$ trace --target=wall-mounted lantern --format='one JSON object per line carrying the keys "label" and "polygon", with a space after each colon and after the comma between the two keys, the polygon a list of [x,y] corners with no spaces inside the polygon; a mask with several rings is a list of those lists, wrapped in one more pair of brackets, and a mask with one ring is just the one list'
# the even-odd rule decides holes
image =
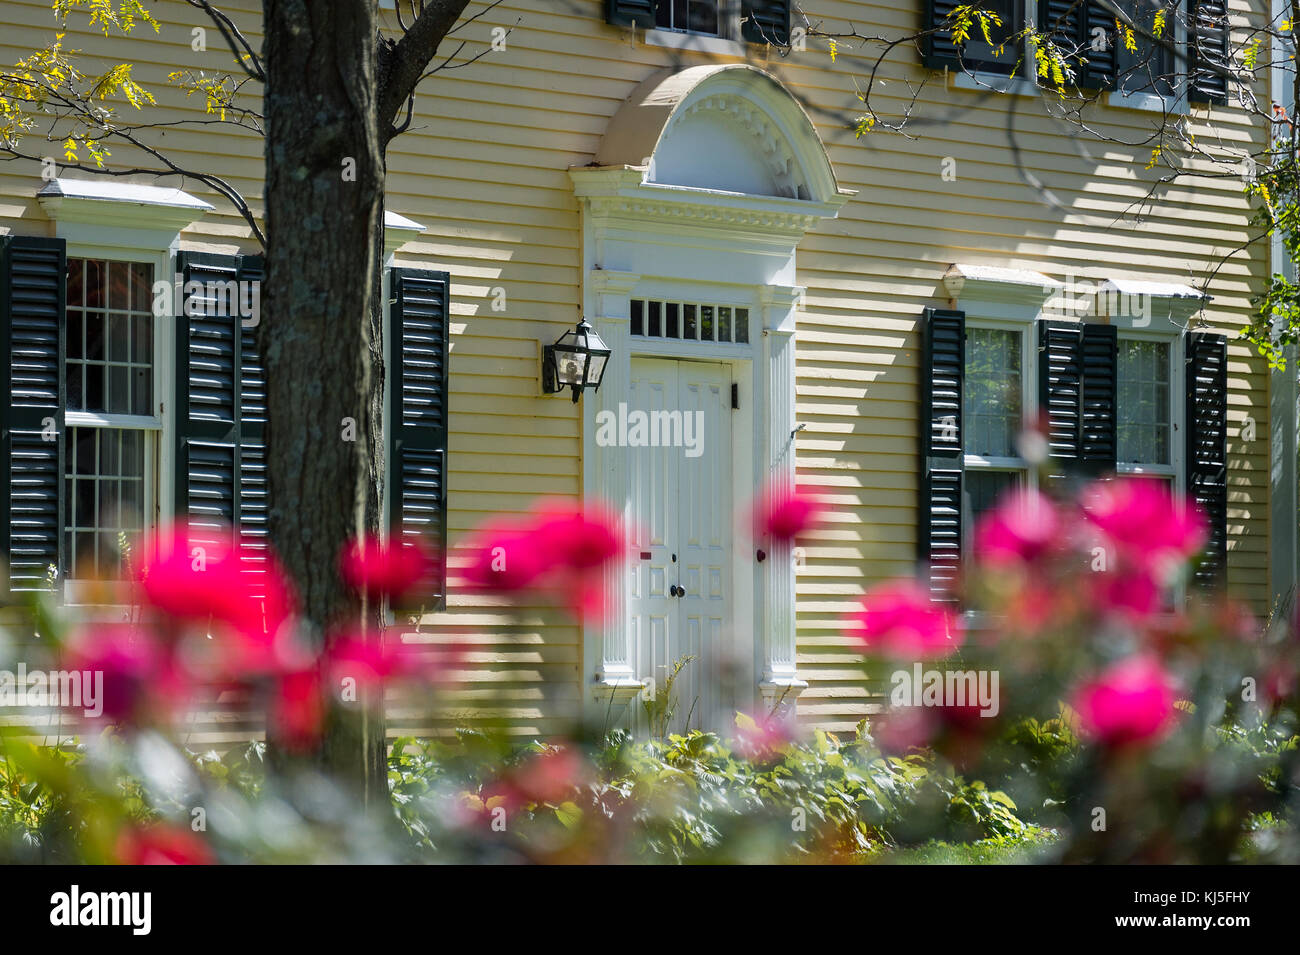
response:
{"label": "wall-mounted lantern", "polygon": [[566,331],[556,343],[544,347],[543,356],[543,391],[548,394],[560,393],[566,387],[572,388],[573,402],[577,403],[584,388],[598,389],[611,351],[584,318],[574,330]]}

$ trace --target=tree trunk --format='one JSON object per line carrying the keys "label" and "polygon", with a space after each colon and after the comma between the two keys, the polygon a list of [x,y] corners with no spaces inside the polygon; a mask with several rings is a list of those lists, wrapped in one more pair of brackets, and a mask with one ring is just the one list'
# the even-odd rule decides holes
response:
{"label": "tree trunk", "polygon": [[[377,242],[382,235],[383,164],[376,109],[376,25],[374,0],[334,0],[325,4],[299,0],[264,0],[267,247],[262,340],[267,378],[271,540],[296,590],[306,624],[323,645],[344,633],[379,640],[362,600],[339,581],[339,554],[378,513],[369,503],[375,378],[371,369]],[[319,756],[322,766],[370,801],[387,800],[381,717],[376,750],[375,700],[363,700],[334,718]]]}

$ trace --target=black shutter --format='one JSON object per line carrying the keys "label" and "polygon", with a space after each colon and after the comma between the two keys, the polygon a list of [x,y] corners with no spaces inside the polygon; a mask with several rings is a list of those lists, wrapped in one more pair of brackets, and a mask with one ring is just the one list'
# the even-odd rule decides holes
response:
{"label": "black shutter", "polygon": [[388,441],[386,458],[390,538],[394,543],[417,537],[437,552],[440,564],[422,592],[408,595],[406,602],[412,607],[438,611],[446,607],[446,485],[448,437],[449,273],[405,268],[391,270],[391,297],[388,363]]}
{"label": "black shutter", "polygon": [[959,52],[951,37],[951,31],[947,27],[948,18],[956,7],[961,5],[964,0],[922,0],[922,62],[927,68],[937,69],[959,66]]}
{"label": "black shutter", "polygon": [[[236,518],[245,570],[255,574],[264,571],[269,550],[269,488],[265,436],[267,408],[265,372],[259,346],[260,322],[260,287],[265,274],[262,256],[241,256],[238,271],[239,281],[259,290],[258,323],[240,321],[238,506]],[[257,595],[265,595],[261,588],[254,588]]]}
{"label": "black shutter", "polygon": [[1095,476],[1114,472],[1117,464],[1117,332],[1114,326],[1086,322],[1082,325],[1081,410],[1080,471]]}
{"label": "black shutter", "polygon": [[[1112,85],[1115,81],[1118,46],[1123,42],[1117,37],[1116,18],[1098,3],[1082,3],[1078,0],[1039,0],[1039,26],[1063,52],[1076,73],[1075,84],[1081,88],[1100,88]],[[1104,49],[1094,49],[1094,32],[1101,29],[1105,39]]]}
{"label": "black shutter", "polygon": [[641,29],[652,29],[655,25],[656,0],[606,0],[606,21],[611,24],[625,26],[635,25]]}
{"label": "black shutter", "polygon": [[1082,418],[1083,365],[1083,339],[1081,322],[1041,321],[1039,325],[1039,409],[1046,417],[1049,459],[1060,462],[1070,462],[1067,467],[1075,467],[1082,458],[1083,435]]}
{"label": "black shutter", "polygon": [[1117,458],[1117,339],[1115,326],[1090,323],[1041,320],[1039,324],[1039,409],[1046,414],[1049,458],[1059,463],[1059,471],[1078,476],[1096,476],[1114,472]]}
{"label": "black shutter", "polygon": [[745,40],[757,43],[769,43],[782,46],[789,44],[790,26],[790,0],[742,0],[742,34]]}
{"label": "black shutter", "polygon": [[[1116,17],[1098,3],[1087,3],[1084,9],[1081,56],[1087,61],[1081,72],[1078,85],[1087,88],[1107,88],[1115,84],[1117,76],[1117,60],[1123,41],[1117,36]],[[1093,39],[1099,30],[1105,37],[1104,49],[1093,50]]]}
{"label": "black shutter", "polygon": [[1188,47],[1188,96],[1191,101],[1203,103],[1225,103],[1228,91],[1228,77],[1220,70],[1225,70],[1229,62],[1230,29],[1225,0],[1189,0],[1187,39]]}
{"label": "black shutter", "polygon": [[60,492],[63,478],[64,416],[63,354],[66,289],[66,257],[64,240],[12,235],[0,239],[0,334],[9,371],[3,398],[3,436],[0,442],[0,501],[0,546],[9,562],[9,586],[12,591],[48,590],[48,570],[53,565],[61,576],[67,571],[63,546],[63,504]]}
{"label": "black shutter", "polygon": [[250,572],[261,568],[267,545],[267,494],[265,445],[266,391],[255,326],[245,326],[241,310],[248,287],[242,283],[262,280],[261,257],[189,252],[180,252],[176,261],[182,284],[181,311],[176,320],[176,485],[175,503],[177,516],[189,522],[193,543],[230,544],[233,530],[249,548]]}
{"label": "black shutter", "polygon": [[1186,360],[1187,401],[1186,439],[1187,497],[1199,506],[1208,520],[1209,537],[1201,560],[1194,573],[1193,581],[1198,587],[1211,588],[1219,585],[1225,578],[1227,561],[1227,467],[1226,452],[1227,430],[1227,369],[1226,340],[1223,335],[1204,333],[1189,333],[1187,337]]}
{"label": "black shutter", "polygon": [[920,437],[921,468],[918,543],[920,561],[929,567],[928,585],[935,600],[953,601],[953,590],[959,568],[962,546],[961,509],[963,448],[962,398],[965,373],[965,312],[931,308],[925,310],[922,363],[919,371],[921,380]]}

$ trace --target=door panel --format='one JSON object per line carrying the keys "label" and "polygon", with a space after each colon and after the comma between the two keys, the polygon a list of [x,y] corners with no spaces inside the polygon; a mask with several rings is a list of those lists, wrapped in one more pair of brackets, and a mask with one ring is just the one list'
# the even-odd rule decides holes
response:
{"label": "door panel", "polygon": [[673,690],[676,714],[669,728],[679,732],[687,725],[717,727],[733,702],[719,698],[720,668],[730,650],[731,588],[731,450],[730,367],[718,363],[634,359],[628,414],[629,422],[637,411],[666,413],[658,421],[671,423],[671,431],[640,435],[629,425],[627,433],[633,508],[633,557],[630,624],[640,679],[653,679],[662,706],[665,681],[675,663],[688,655],[695,658],[678,674]]}

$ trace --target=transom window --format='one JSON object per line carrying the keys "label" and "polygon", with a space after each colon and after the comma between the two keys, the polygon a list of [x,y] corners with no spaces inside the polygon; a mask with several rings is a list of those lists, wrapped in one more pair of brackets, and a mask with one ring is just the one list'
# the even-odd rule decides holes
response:
{"label": "transom window", "polygon": [[70,580],[117,579],[123,577],[123,546],[133,546],[148,523],[155,503],[155,460],[161,423],[155,411],[156,377],[152,304],[153,266],[149,263],[69,256],[67,284],[66,358],[63,365],[66,394],[64,535]]}
{"label": "transom window", "polygon": [[639,299],[632,299],[630,305],[630,331],[633,336],[706,342],[749,344],[749,309],[737,306]]}

